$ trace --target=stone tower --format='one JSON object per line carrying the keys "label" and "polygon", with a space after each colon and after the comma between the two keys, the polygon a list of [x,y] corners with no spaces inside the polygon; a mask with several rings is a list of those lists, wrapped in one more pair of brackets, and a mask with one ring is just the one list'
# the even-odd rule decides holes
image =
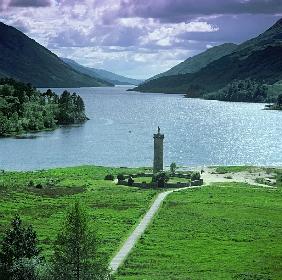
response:
{"label": "stone tower", "polygon": [[160,129],[158,126],[158,133],[156,134],[154,134],[154,162],[153,169],[154,173],[156,173],[163,170],[163,145],[164,135],[160,133]]}

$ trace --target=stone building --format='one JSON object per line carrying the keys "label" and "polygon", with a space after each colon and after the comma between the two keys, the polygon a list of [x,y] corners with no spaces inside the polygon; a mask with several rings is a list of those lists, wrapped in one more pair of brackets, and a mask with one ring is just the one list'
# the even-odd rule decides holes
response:
{"label": "stone building", "polygon": [[162,134],[160,133],[160,129],[158,126],[158,133],[156,134],[154,134],[154,159],[153,168],[154,174],[163,170],[163,148],[164,134]]}

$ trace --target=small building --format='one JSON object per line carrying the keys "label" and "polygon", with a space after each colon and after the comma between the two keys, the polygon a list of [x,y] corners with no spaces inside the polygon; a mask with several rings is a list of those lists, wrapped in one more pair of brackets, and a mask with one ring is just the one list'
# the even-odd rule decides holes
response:
{"label": "small building", "polygon": [[163,165],[164,167],[163,160],[163,148],[164,134],[161,134],[160,131],[160,127],[158,127],[158,133],[156,134],[154,134],[154,153],[153,172],[156,173],[157,173],[163,170]]}

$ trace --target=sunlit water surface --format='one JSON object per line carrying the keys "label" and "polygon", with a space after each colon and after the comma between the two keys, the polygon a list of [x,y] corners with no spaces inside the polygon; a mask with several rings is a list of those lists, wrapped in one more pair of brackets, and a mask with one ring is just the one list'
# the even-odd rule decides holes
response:
{"label": "sunlit water surface", "polygon": [[[69,89],[80,94],[85,101],[87,114],[90,119],[87,123],[79,126],[63,127],[51,132],[41,132],[18,138],[0,138],[0,169],[11,170],[28,170],[89,164],[108,166],[148,166],[152,165],[153,149],[153,135],[159,125],[165,136],[165,160],[166,166],[175,161],[178,165],[192,166],[215,165],[240,165],[244,164],[259,165],[282,165],[282,111],[263,111],[264,104],[233,103],[184,98],[180,95],[173,95],[127,92],[125,87],[113,88],[91,88]],[[58,93],[62,93],[63,89],[53,89]]]}

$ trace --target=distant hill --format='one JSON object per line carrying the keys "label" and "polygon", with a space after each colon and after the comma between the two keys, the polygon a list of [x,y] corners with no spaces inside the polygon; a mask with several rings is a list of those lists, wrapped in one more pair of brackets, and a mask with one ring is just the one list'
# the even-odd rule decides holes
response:
{"label": "distant hill", "polygon": [[79,64],[75,61],[67,58],[61,58],[62,60],[76,70],[82,73],[89,75],[89,76],[102,79],[116,85],[137,85],[141,84],[144,80],[139,80],[126,77],[101,69],[92,68],[83,66]]}
{"label": "distant hill", "polygon": [[151,92],[180,93],[186,93],[191,97],[200,97],[205,93],[219,90],[234,80],[252,79],[262,81],[268,84],[273,84],[282,79],[282,19],[262,34],[255,38],[247,41],[237,47],[235,51],[210,63],[205,67],[194,73],[164,77],[149,81],[142,84],[134,90],[140,91]]}
{"label": "distant hill", "polygon": [[103,86],[113,86],[113,84],[98,78],[94,78],[76,71],[64,62],[53,53],[15,28],[4,24],[0,22],[0,77],[10,77],[26,83],[31,83],[37,87],[70,87]]}
{"label": "distant hill", "polygon": [[150,80],[155,79],[160,77],[177,75],[182,74],[193,73],[197,72],[201,69],[208,65],[210,63],[224,56],[228,55],[234,51],[236,50],[237,46],[236,44],[230,43],[226,43],[221,45],[210,48],[202,53],[199,54],[195,56],[191,57],[177,65],[167,71],[157,75],[149,79]]}

